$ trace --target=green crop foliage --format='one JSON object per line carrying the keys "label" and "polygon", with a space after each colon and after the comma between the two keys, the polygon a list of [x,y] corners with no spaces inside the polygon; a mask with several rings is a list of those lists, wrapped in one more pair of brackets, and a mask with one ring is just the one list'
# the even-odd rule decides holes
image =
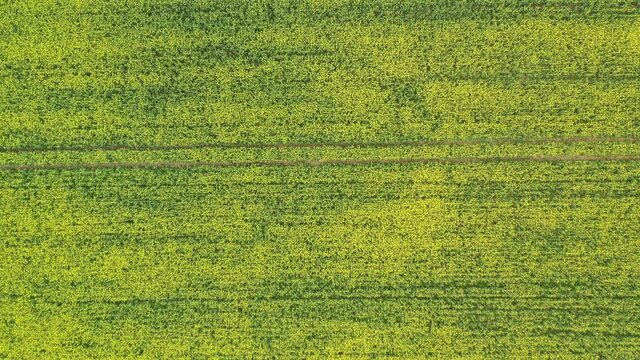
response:
{"label": "green crop foliage", "polygon": [[186,0],[0,0],[0,359],[629,359],[640,358],[640,4],[636,1],[574,0],[306,0],[302,1]]}

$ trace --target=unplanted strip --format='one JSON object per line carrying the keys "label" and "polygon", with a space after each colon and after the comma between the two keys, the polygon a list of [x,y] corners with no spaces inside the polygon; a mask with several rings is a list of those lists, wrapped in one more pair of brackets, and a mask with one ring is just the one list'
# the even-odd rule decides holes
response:
{"label": "unplanted strip", "polygon": [[531,161],[538,162],[561,162],[584,161],[640,161],[640,155],[570,155],[548,156],[535,156],[491,157],[462,157],[440,158],[420,158],[412,159],[408,158],[388,159],[341,159],[319,160],[273,160],[263,161],[227,162],[172,162],[104,163],[72,164],[15,165],[3,165],[0,170],[16,171],[27,170],[64,170],[118,168],[147,168],[151,169],[166,168],[220,167],[278,166],[313,166],[336,165],[359,165],[382,164],[407,164],[458,163],[523,162]]}
{"label": "unplanted strip", "polygon": [[171,145],[102,145],[88,146],[54,147],[49,148],[43,147],[0,148],[0,153],[58,152],[116,151],[120,150],[143,151],[182,150],[213,148],[258,148],[262,149],[275,148],[319,148],[334,147],[339,148],[368,147],[375,148],[413,146],[463,146],[487,144],[491,145],[510,144],[536,144],[559,143],[569,144],[578,143],[635,143],[640,142],[640,138],[634,137],[573,137],[569,138],[534,138],[512,139],[468,139],[400,141],[388,142],[346,142],[324,143],[214,143]]}

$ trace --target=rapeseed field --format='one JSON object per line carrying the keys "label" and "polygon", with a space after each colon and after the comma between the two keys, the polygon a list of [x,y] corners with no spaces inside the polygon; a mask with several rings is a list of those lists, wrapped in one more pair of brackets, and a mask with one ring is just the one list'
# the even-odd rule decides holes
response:
{"label": "rapeseed field", "polygon": [[108,0],[0,0],[0,359],[634,359],[640,357],[640,5],[637,0]]}

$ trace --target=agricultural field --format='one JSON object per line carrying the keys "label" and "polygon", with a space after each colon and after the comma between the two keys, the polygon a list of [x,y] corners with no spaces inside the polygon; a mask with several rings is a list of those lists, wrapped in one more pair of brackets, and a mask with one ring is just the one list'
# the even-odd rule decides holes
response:
{"label": "agricultural field", "polygon": [[640,5],[639,1],[569,0],[308,0],[304,1],[184,0],[0,0],[0,359],[640,359]]}

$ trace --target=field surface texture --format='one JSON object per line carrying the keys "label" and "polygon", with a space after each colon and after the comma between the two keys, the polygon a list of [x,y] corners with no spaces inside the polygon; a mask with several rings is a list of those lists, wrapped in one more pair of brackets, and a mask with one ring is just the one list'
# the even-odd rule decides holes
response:
{"label": "field surface texture", "polygon": [[313,0],[301,1],[183,0],[0,0],[0,359],[640,359],[640,1],[568,0]]}

